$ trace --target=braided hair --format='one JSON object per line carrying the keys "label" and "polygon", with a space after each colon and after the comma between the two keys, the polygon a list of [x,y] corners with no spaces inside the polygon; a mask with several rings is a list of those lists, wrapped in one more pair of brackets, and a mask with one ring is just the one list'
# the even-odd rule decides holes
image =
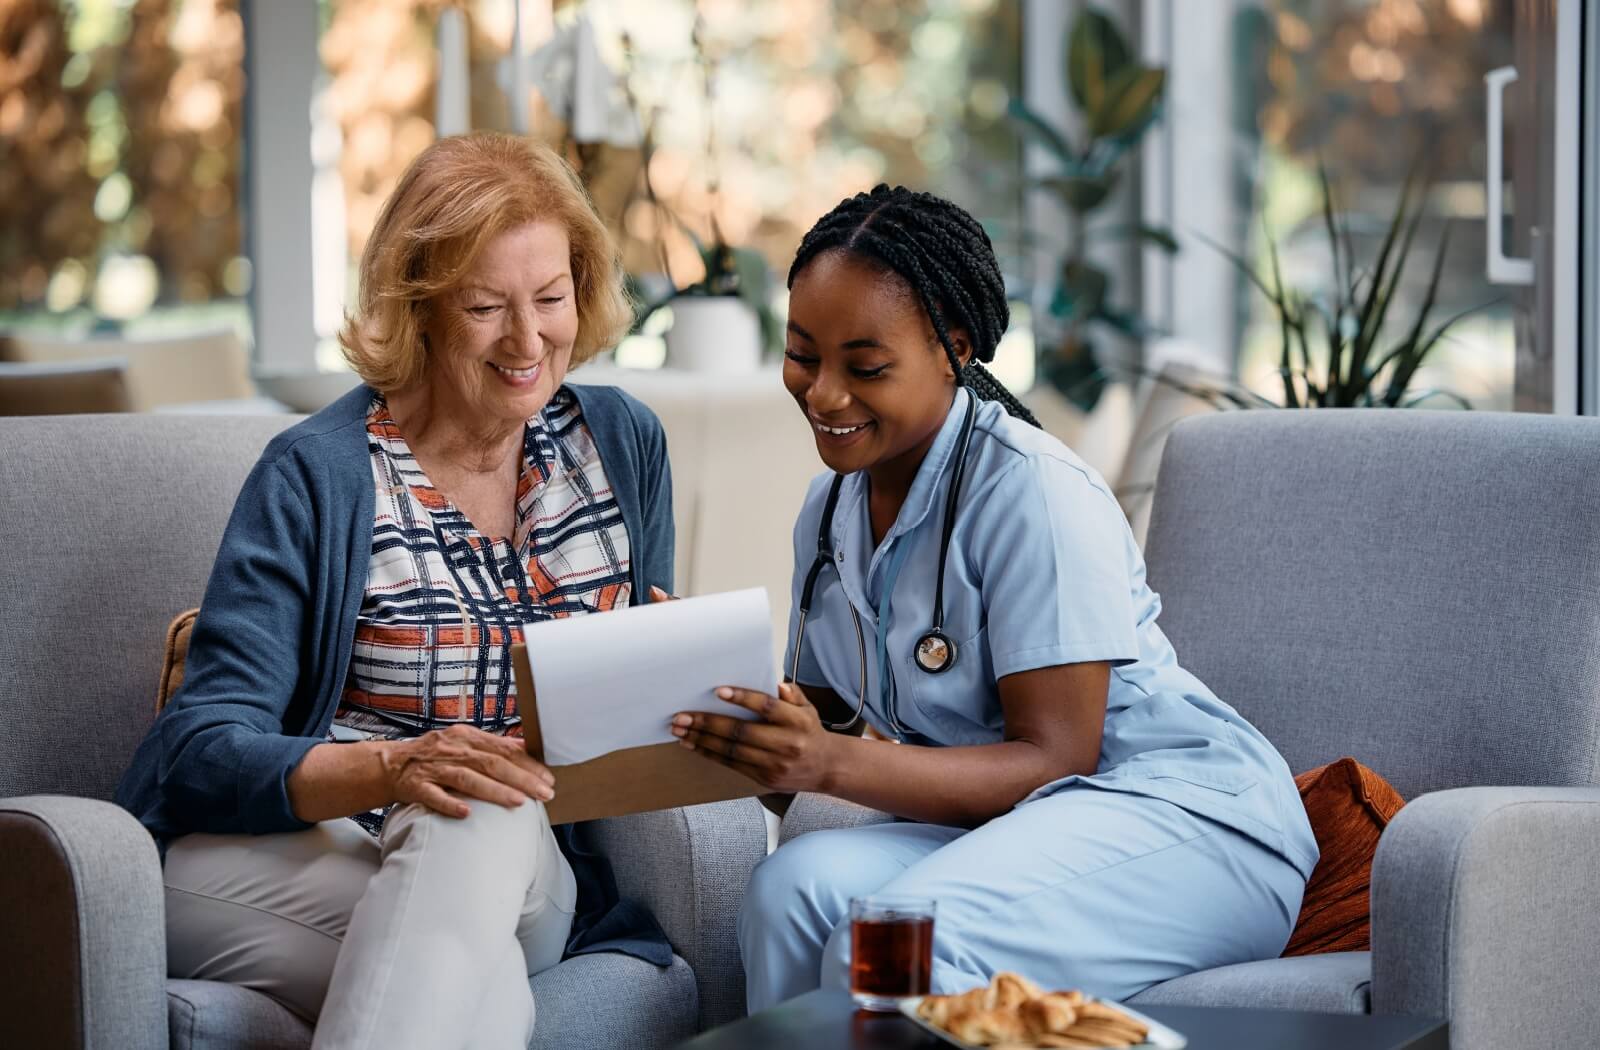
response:
{"label": "braided hair", "polygon": [[[988,234],[970,214],[953,203],[930,194],[882,184],[843,201],[814,225],[801,242],[786,282],[791,289],[799,273],[819,254],[839,250],[870,260],[903,279],[919,299],[950,362],[958,384],[966,386],[981,399],[999,402],[1012,416],[1038,427],[1038,420],[986,369],[1011,318],[1004,283]],[[967,330],[973,348],[969,364],[962,366],[949,333],[952,328]]]}

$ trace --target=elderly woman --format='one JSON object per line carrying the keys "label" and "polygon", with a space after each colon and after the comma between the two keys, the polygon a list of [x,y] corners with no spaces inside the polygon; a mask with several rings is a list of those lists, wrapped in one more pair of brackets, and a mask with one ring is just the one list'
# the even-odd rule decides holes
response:
{"label": "elderly woman", "polygon": [[664,434],[651,412],[613,388],[563,386],[566,373],[618,339],[629,319],[615,247],[570,169],[549,150],[506,135],[476,135],[439,141],[413,162],[384,208],[362,257],[359,307],[340,338],[365,385],[273,440],[244,484],[222,542],[192,638],[183,685],[140,746],[116,796],[163,844],[170,974],[232,982],[265,992],[316,1025],[315,1047],[525,1047],[535,1010],[527,978],[575,951],[622,950],[665,966],[671,953],[649,914],[617,900],[605,860],[582,851],[545,814],[554,779],[524,752],[509,653],[525,623],[637,604],[670,591],[674,541]]}

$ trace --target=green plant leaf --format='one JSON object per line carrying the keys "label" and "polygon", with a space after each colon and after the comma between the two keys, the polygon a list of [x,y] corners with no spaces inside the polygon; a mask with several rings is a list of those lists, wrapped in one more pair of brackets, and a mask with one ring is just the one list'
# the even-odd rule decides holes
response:
{"label": "green plant leaf", "polygon": [[1103,104],[1106,83],[1131,61],[1131,48],[1114,22],[1098,8],[1087,5],[1076,19],[1068,36],[1066,66],[1069,89],[1077,105],[1086,112],[1093,112]]}
{"label": "green plant leaf", "polygon": [[1392,407],[1398,404],[1415,373],[1435,346],[1455,325],[1469,316],[1501,301],[1495,298],[1467,308],[1453,315],[1433,329],[1421,343],[1415,352],[1401,359],[1391,379],[1384,399],[1385,403]]}
{"label": "green plant leaf", "polygon": [[[1300,401],[1293,383],[1295,372],[1292,363],[1292,350],[1291,331],[1294,319],[1284,288],[1279,257],[1264,215],[1262,223],[1268,247],[1272,285],[1268,297],[1275,307],[1279,320],[1281,341],[1279,374],[1283,385],[1285,407],[1299,407]],[[1310,397],[1310,382],[1307,378],[1307,397]],[[1309,369],[1309,359],[1305,363]],[[1305,343],[1302,337],[1302,350]]]}
{"label": "green plant leaf", "polygon": [[1164,89],[1166,76],[1165,70],[1130,66],[1119,73],[1106,84],[1105,101],[1102,105],[1088,109],[1090,134],[1094,137],[1134,137],[1153,120]]}
{"label": "green plant leaf", "polygon": [[1103,304],[1094,318],[1115,330],[1131,338],[1138,340],[1147,340],[1157,333],[1143,318],[1130,311],[1115,309]]}
{"label": "green plant leaf", "polygon": [[1348,257],[1343,260],[1345,265],[1341,265],[1341,239],[1334,212],[1332,188],[1325,164],[1319,159],[1317,169],[1322,196],[1322,215],[1331,250],[1337,295],[1341,302],[1348,299],[1350,285],[1354,276],[1349,267],[1350,261]]}
{"label": "green plant leaf", "polygon": [[1388,226],[1372,278],[1358,314],[1358,329],[1352,344],[1349,373],[1341,382],[1341,387],[1365,382],[1366,364],[1382,330],[1384,321],[1403,272],[1415,234],[1425,209],[1421,202],[1411,212],[1411,200],[1417,186],[1419,167],[1414,164],[1403,185],[1399,202]]}
{"label": "green plant leaf", "polygon": [[1452,400],[1465,410],[1473,410],[1470,402],[1459,394],[1439,388],[1430,388],[1413,395],[1398,406],[1404,408],[1411,408],[1429,399],[1436,397],[1441,397]]}
{"label": "green plant leaf", "polygon": [[[1422,363],[1422,359],[1432,347],[1422,342],[1422,335],[1435,304],[1450,241],[1451,229],[1447,222],[1436,253],[1427,291],[1412,326],[1399,344],[1385,356],[1381,365],[1370,370],[1368,381],[1374,381],[1385,365],[1395,361],[1395,372],[1391,379],[1404,371],[1408,379]],[[1404,383],[1398,389],[1392,388],[1385,394],[1385,402],[1391,404],[1404,393]]]}
{"label": "green plant leaf", "polygon": [[1014,129],[1044,146],[1066,165],[1074,164],[1077,159],[1077,152],[1067,135],[1053,126],[1041,116],[1017,99],[1011,99],[1007,108],[1007,118]]}
{"label": "green plant leaf", "polygon": [[1071,259],[1066,262],[1062,269],[1056,297],[1064,308],[1060,315],[1075,321],[1082,321],[1095,317],[1101,312],[1110,283],[1109,275],[1101,268],[1079,259]]}
{"label": "green plant leaf", "polygon": [[1102,395],[1109,377],[1097,362],[1091,345],[1081,340],[1061,346],[1043,349],[1039,362],[1039,370],[1046,380],[1070,402],[1084,412],[1092,411]]}
{"label": "green plant leaf", "polygon": [[1283,305],[1281,296],[1272,290],[1245,259],[1236,252],[1198,231],[1195,236],[1203,243],[1223,256],[1244,276],[1277,308],[1281,310]]}
{"label": "green plant leaf", "polygon": [[1120,171],[1112,171],[1106,175],[1094,178],[1065,176],[1052,176],[1038,180],[1037,184],[1053,193],[1071,210],[1079,214],[1084,214],[1098,207],[1106,201],[1115,188],[1120,178]]}
{"label": "green plant leaf", "polygon": [[1176,254],[1181,248],[1175,236],[1169,228],[1142,224],[1126,224],[1095,229],[1087,232],[1093,237],[1109,239],[1121,239],[1131,237],[1153,244],[1169,254]]}

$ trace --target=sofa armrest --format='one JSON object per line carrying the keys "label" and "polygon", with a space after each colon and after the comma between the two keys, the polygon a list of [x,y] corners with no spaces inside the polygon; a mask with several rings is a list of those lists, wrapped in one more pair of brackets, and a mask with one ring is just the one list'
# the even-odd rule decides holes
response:
{"label": "sofa armrest", "polygon": [[1485,1050],[1489,1047],[1591,1045],[1600,1026],[1600,1001],[1593,992],[1600,979],[1595,949],[1600,933],[1600,789],[1474,787],[1425,795],[1403,808],[1380,839],[1371,882],[1372,1000],[1374,1012],[1448,1018],[1454,1050]]}
{"label": "sofa armrest", "polygon": [[8,1045],[61,1047],[76,1050],[166,1050],[168,1039],[165,992],[166,968],[163,882],[158,854],[152,838],[128,812],[105,801],[61,796],[28,796],[0,799],[0,973],[0,1007]]}
{"label": "sofa armrest", "polygon": [[812,793],[798,793],[794,797],[783,817],[779,832],[779,846],[798,836],[813,831],[846,828],[892,822],[894,818],[889,814],[827,795]]}
{"label": "sofa armrest", "polygon": [[593,843],[610,861],[622,896],[641,902],[651,910],[677,952],[692,967],[699,993],[700,1026],[704,1030],[745,1016],[745,983],[736,934],[738,913],[754,867],[766,854],[767,832],[762,807],[754,797],[594,821],[588,828]]}

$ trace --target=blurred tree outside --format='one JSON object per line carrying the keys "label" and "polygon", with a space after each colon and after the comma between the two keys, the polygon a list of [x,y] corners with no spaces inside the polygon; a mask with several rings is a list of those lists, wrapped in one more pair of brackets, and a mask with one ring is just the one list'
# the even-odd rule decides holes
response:
{"label": "blurred tree outside", "polygon": [[243,258],[240,198],[244,39],[236,0],[75,0],[0,0],[0,270],[0,318],[68,324],[128,322],[156,309],[234,300],[233,318],[243,317],[237,301],[248,292],[251,271]]}
{"label": "blurred tree outside", "polygon": [[[712,216],[731,243],[758,248],[781,274],[811,222],[844,197],[884,179],[946,193],[988,221],[1014,229],[1020,217],[1020,149],[1005,128],[1005,103],[1020,87],[1020,0],[795,0],[754,3],[731,0],[618,0],[603,4],[556,0],[551,29],[582,15],[593,18],[607,64],[625,78],[642,120],[654,130],[651,183],[667,209],[703,240],[711,236]],[[511,46],[510,4],[500,0],[319,0],[330,106],[344,143],[340,161],[350,259],[358,258],[379,206],[412,158],[432,140],[438,65],[432,32],[441,8],[455,5],[467,15],[473,127],[509,130],[510,112],[502,68]],[[692,239],[648,205],[639,150],[574,145],[535,93],[530,105],[534,132],[565,151],[588,181],[603,215],[615,225],[630,272],[660,271],[663,248],[680,284],[699,279],[702,264]],[[709,103],[697,80],[707,61],[716,68]],[[707,121],[715,121],[716,156],[706,156]],[[690,35],[697,16],[705,29],[698,54]]]}

